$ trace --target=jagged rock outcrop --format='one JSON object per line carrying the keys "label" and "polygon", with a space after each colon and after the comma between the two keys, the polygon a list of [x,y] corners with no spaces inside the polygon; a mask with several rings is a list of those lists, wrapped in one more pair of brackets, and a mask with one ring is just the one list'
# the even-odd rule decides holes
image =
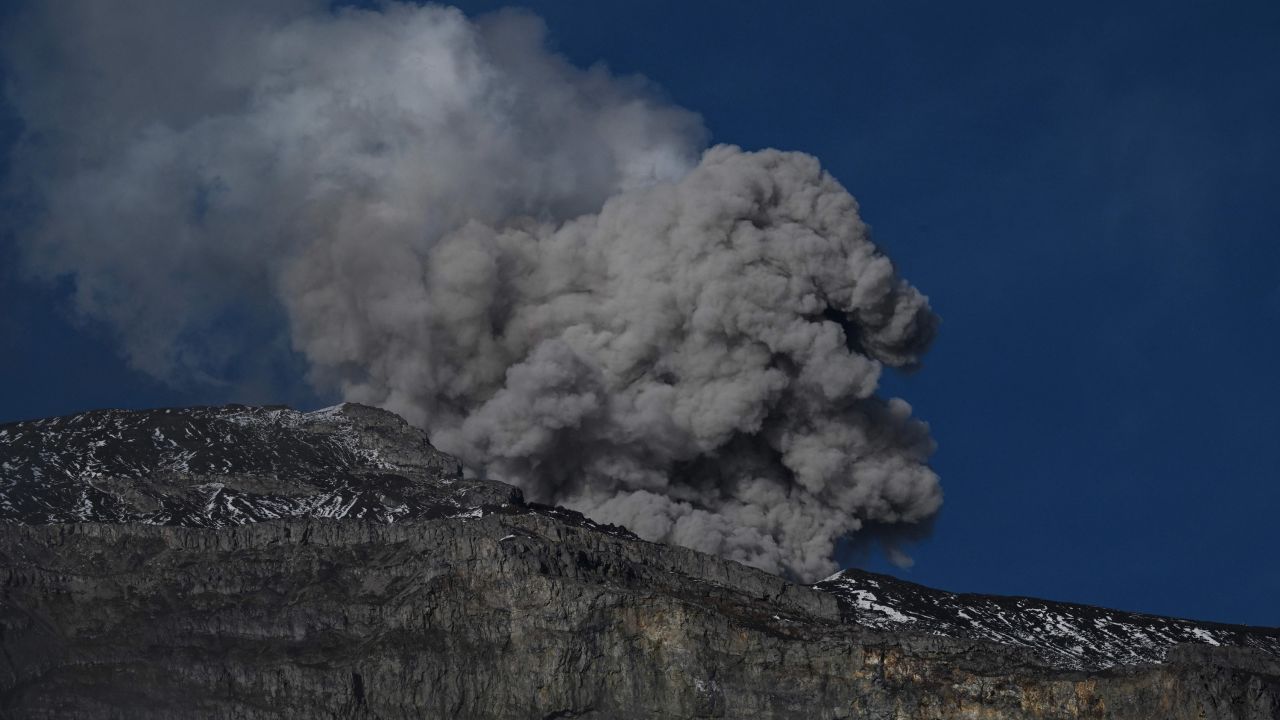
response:
{"label": "jagged rock outcrop", "polygon": [[865,573],[846,572],[810,587],[687,549],[642,542],[621,528],[599,526],[572,512],[525,503],[510,486],[466,478],[418,432],[386,412],[350,405],[317,413],[236,407],[136,413],[104,412],[0,427],[0,717],[9,718],[962,718],[1273,718],[1280,715],[1280,631],[1196,623],[1023,599],[952,595]]}

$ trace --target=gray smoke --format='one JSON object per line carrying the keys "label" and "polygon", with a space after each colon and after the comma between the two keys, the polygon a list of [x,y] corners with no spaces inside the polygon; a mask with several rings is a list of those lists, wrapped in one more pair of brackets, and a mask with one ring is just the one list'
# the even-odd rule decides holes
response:
{"label": "gray smoke", "polygon": [[283,324],[317,386],[403,413],[477,473],[518,484],[533,498],[567,505],[636,532],[808,579],[831,571],[833,543],[864,525],[926,524],[942,502],[937,478],[927,464],[934,442],[903,400],[875,396],[882,366],[915,367],[937,326],[925,297],[901,279],[869,239],[853,198],[808,155],[717,146],[702,152],[705,133],[697,116],[668,103],[645,80],[574,67],[547,49],[542,24],[528,14],[505,12],[472,21],[452,8],[390,4],[378,10],[327,11],[323,3],[104,3],[82,0],[30,9],[7,38],[10,95],[29,130],[14,155],[13,176],[42,212],[20,236],[31,267],[41,275],[74,277],[78,311],[112,329],[133,364],[168,380],[221,379],[229,361],[268,350],[245,339],[269,337]]}

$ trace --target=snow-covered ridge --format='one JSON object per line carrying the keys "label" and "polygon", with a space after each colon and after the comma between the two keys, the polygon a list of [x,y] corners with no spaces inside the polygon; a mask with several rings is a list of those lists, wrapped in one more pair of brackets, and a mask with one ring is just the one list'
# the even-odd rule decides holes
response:
{"label": "snow-covered ridge", "polygon": [[75,522],[126,522],[203,527],[222,527],[266,520],[307,517],[372,519],[384,522],[480,512],[510,501],[509,490],[491,483],[463,482],[457,462],[428,445],[425,435],[391,413],[356,405],[341,405],[312,412],[299,412],[285,408],[233,406],[139,411],[108,410],[0,425],[0,521],[40,524]]}
{"label": "snow-covered ridge", "polygon": [[1261,628],[1201,622],[1028,598],[951,593],[860,570],[844,570],[812,586],[837,596],[847,616],[857,623],[882,631],[908,632],[987,641],[1026,648],[1054,666],[1084,670],[1162,662],[1175,644],[1194,644],[1251,648],[1280,657],[1280,628]]}

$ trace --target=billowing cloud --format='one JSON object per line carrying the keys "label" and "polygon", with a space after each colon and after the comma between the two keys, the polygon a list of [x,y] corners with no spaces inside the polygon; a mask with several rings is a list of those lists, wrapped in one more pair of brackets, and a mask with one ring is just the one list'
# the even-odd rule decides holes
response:
{"label": "billowing cloud", "polygon": [[925,300],[871,243],[853,198],[809,155],[705,145],[699,117],[669,103],[646,81],[573,66],[547,49],[539,20],[513,11],[471,20],[452,8],[390,4],[374,12],[300,3],[139,3],[132,10],[84,0],[32,11],[10,40],[11,97],[29,130],[14,159],[14,176],[42,211],[21,236],[31,267],[43,275],[74,277],[78,311],[112,329],[134,365],[168,379],[219,378],[230,359],[272,351],[245,339],[284,335],[310,365],[312,383],[402,413],[477,472],[520,485],[535,499],[563,503],[641,533],[809,579],[829,571],[834,540],[863,526],[926,523],[942,502],[937,478],[927,465],[934,443],[905,402],[875,395],[882,366],[916,366],[937,326]]}

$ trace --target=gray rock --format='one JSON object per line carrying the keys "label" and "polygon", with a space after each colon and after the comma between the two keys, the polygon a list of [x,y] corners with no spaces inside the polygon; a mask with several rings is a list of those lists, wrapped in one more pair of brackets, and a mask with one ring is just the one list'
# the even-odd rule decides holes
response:
{"label": "gray rock", "polygon": [[[1171,718],[1274,718],[1280,715],[1280,673],[1275,630],[1201,624],[1023,599],[951,595],[877,576],[847,572],[811,588],[695,551],[644,542],[620,528],[598,525],[570,511],[528,504],[509,486],[464,478],[455,463],[395,416],[368,408],[348,406],[312,415],[279,409],[217,408],[139,413],[106,412],[0,427],[0,718]],[[1098,654],[1060,653],[1064,621]],[[1152,651],[1138,658],[1115,650],[1124,635]],[[996,638],[991,629],[1003,623],[1018,630]]]}

